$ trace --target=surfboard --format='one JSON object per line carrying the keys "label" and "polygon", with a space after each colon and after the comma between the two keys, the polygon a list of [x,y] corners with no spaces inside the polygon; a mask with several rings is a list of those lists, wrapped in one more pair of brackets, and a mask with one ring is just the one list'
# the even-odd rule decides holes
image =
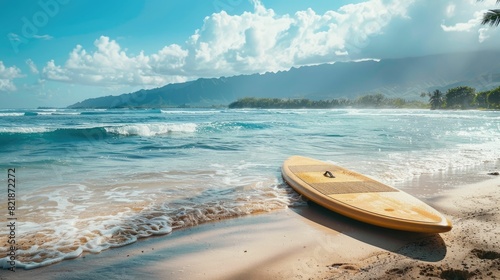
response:
{"label": "surfboard", "polygon": [[437,233],[451,231],[452,223],[441,213],[422,201],[405,192],[355,172],[333,164],[310,158],[299,156],[293,156],[284,161],[282,168],[282,176],[286,183],[299,193],[308,199],[332,211],[359,221],[382,227],[405,231],[431,233]]}

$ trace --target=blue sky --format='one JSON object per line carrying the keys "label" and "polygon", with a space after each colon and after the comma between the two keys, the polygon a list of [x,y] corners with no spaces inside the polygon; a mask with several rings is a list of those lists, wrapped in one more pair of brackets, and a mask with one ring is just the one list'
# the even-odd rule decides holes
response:
{"label": "blue sky", "polygon": [[170,83],[188,81],[194,79],[278,71],[308,65],[372,58],[383,59],[451,52],[496,49],[500,46],[500,28],[485,27],[479,24],[482,13],[487,9],[495,7],[495,0],[476,1],[472,0],[439,1],[425,0],[306,1],[302,0],[185,0],[181,1],[145,0],[98,1],[54,0],[12,1],[0,0],[0,108],[25,108],[41,106],[67,106],[87,98],[132,92],[144,88],[155,88]]}

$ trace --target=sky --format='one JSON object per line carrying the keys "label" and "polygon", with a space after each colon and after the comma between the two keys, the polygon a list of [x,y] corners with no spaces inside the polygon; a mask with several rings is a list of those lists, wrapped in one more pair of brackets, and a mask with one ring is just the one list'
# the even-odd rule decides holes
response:
{"label": "sky", "polygon": [[318,0],[314,1],[296,0],[116,0],[103,1],[51,0],[0,0],[0,108],[64,107],[89,98],[127,93],[195,79],[281,71],[300,66],[349,61],[410,57],[446,53],[498,49],[500,45],[500,28],[480,25],[481,17],[486,10],[497,7],[495,0],[363,0],[356,1],[338,0]]}

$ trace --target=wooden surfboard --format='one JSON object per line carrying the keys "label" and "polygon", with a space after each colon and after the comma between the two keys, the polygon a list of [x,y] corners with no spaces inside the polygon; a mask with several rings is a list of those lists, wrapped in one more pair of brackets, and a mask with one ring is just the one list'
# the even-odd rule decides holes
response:
{"label": "wooden surfboard", "polygon": [[285,161],[282,167],[282,175],[285,181],[295,190],[311,201],[340,214],[363,222],[383,227],[400,230],[416,232],[435,233],[450,231],[452,227],[451,223],[444,215],[425,203],[409,194],[360,174],[335,165],[310,158],[298,156],[292,156]]}

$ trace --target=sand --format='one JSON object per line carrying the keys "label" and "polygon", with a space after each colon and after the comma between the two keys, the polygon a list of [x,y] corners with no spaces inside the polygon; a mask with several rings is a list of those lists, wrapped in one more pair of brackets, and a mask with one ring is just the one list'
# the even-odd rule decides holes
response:
{"label": "sand", "polygon": [[431,198],[425,201],[452,219],[455,227],[449,232],[410,242],[396,251],[380,251],[373,255],[354,263],[356,270],[345,269],[341,266],[333,265],[330,272],[324,275],[326,279],[500,279],[500,178],[495,178],[479,183],[466,185]]}
{"label": "sand", "polygon": [[500,279],[500,176],[490,176],[487,180],[474,184],[459,187],[422,199],[449,217],[455,225],[451,232],[437,234],[421,234],[390,230],[364,224],[341,216],[314,205],[227,220],[175,231],[168,235],[140,240],[134,244],[105,251],[99,254],[87,254],[75,259],[32,270],[0,271],[0,279],[212,279],[468,279],[458,277],[465,276],[474,279]]}

